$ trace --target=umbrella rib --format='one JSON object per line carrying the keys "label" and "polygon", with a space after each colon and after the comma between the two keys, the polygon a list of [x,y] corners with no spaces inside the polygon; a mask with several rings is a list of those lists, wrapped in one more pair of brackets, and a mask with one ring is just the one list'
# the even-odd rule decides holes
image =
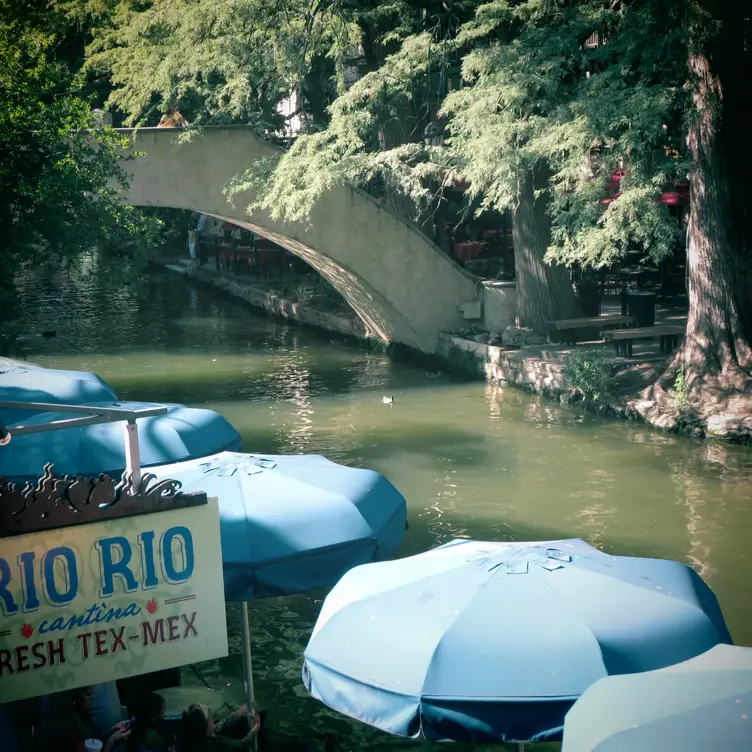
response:
{"label": "umbrella rib", "polygon": [[[484,583],[480,586],[475,594],[464,604],[463,608],[456,613],[453,620],[444,630],[442,637],[440,637],[435,646],[427,663],[426,676],[436,654],[442,642],[444,637],[454,625],[461,616],[463,611],[469,607],[480,594],[488,585],[494,577],[498,575],[499,569],[492,571]],[[424,682],[421,688],[419,699],[419,714],[422,704],[423,697],[431,697],[424,692],[425,682],[425,677]],[[419,716],[422,725],[422,712]],[[472,563],[468,562],[468,566]]]}

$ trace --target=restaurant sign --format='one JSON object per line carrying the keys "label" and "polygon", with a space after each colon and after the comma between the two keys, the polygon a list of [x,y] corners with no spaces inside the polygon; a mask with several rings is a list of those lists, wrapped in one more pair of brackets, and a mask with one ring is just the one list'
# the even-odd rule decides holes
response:
{"label": "restaurant sign", "polygon": [[0,703],[41,695],[164,669],[228,655],[217,499],[200,505],[0,538]]}

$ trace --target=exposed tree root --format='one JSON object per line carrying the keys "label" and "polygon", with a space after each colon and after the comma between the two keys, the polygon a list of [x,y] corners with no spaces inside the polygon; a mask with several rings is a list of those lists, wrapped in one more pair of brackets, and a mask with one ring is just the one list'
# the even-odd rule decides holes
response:
{"label": "exposed tree root", "polygon": [[736,442],[752,444],[752,374],[736,362],[727,362],[717,370],[711,368],[722,364],[712,360],[701,365],[695,362],[687,366],[687,349],[686,344],[674,357],[662,373],[646,372],[643,376],[656,379],[643,389],[639,395],[627,400],[628,411],[636,414],[649,423],[663,429],[699,437],[708,436]]}

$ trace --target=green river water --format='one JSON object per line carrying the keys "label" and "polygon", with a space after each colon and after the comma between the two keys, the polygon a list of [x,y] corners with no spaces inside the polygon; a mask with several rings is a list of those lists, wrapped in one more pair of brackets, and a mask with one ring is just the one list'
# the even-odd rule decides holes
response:
{"label": "green river water", "polygon": [[[56,329],[56,338],[31,337],[27,357],[44,366],[95,371],[113,385],[121,398],[179,402],[218,410],[240,430],[245,450],[273,453],[318,453],[343,464],[372,468],[388,476],[408,500],[410,529],[397,556],[413,554],[459,536],[490,540],[536,540],[578,536],[611,553],[678,559],[693,566],[715,590],[736,643],[752,645],[752,450],[671,437],[637,424],[609,420],[513,390],[505,390],[371,352],[328,335],[268,318],[218,294],[171,274],[153,271],[139,284],[123,290],[92,256],[76,274],[37,275],[24,280],[23,318],[30,333]],[[254,670],[259,704],[269,709],[270,728],[309,737],[327,731],[339,734],[345,749],[369,749],[390,737],[336,715],[308,697],[300,680],[301,656],[325,592],[252,603]],[[243,693],[237,613],[229,608],[231,656],[197,667],[202,679],[240,705]],[[382,404],[382,395],[394,395],[394,405]],[[186,682],[198,683],[196,675],[186,671]]]}

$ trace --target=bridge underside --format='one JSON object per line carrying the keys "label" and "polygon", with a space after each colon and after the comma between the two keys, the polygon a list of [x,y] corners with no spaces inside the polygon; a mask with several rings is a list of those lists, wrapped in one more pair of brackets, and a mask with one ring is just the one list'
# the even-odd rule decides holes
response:
{"label": "bridge underside", "polygon": [[365,194],[348,188],[333,189],[317,203],[309,224],[275,222],[264,212],[245,212],[255,197],[250,192],[229,203],[222,192],[229,180],[257,159],[272,156],[275,148],[259,140],[249,127],[211,127],[185,144],[177,144],[177,131],[170,129],[125,130],[134,134],[134,150],[146,155],[122,164],[133,177],[124,198],[133,205],[186,209],[208,214],[243,227],[269,239],[306,261],[339,291],[363,321],[370,335],[388,342],[398,342],[426,352],[434,352],[439,332],[460,329],[463,323],[458,304],[474,298],[476,278],[464,271],[414,228],[402,222]]}
{"label": "bridge underside", "polygon": [[[386,342],[401,341],[398,334],[403,327],[409,327],[408,322],[395,320],[395,316],[400,317],[388,302],[367,286],[362,279],[324,255],[311,248],[289,238],[269,231],[246,218],[241,220],[227,214],[216,214],[209,212],[202,212],[224,222],[230,222],[271,240],[305,261],[327,280],[341,294],[363,322],[366,328],[367,336],[376,337]],[[189,208],[187,207],[169,207],[173,208]]]}

